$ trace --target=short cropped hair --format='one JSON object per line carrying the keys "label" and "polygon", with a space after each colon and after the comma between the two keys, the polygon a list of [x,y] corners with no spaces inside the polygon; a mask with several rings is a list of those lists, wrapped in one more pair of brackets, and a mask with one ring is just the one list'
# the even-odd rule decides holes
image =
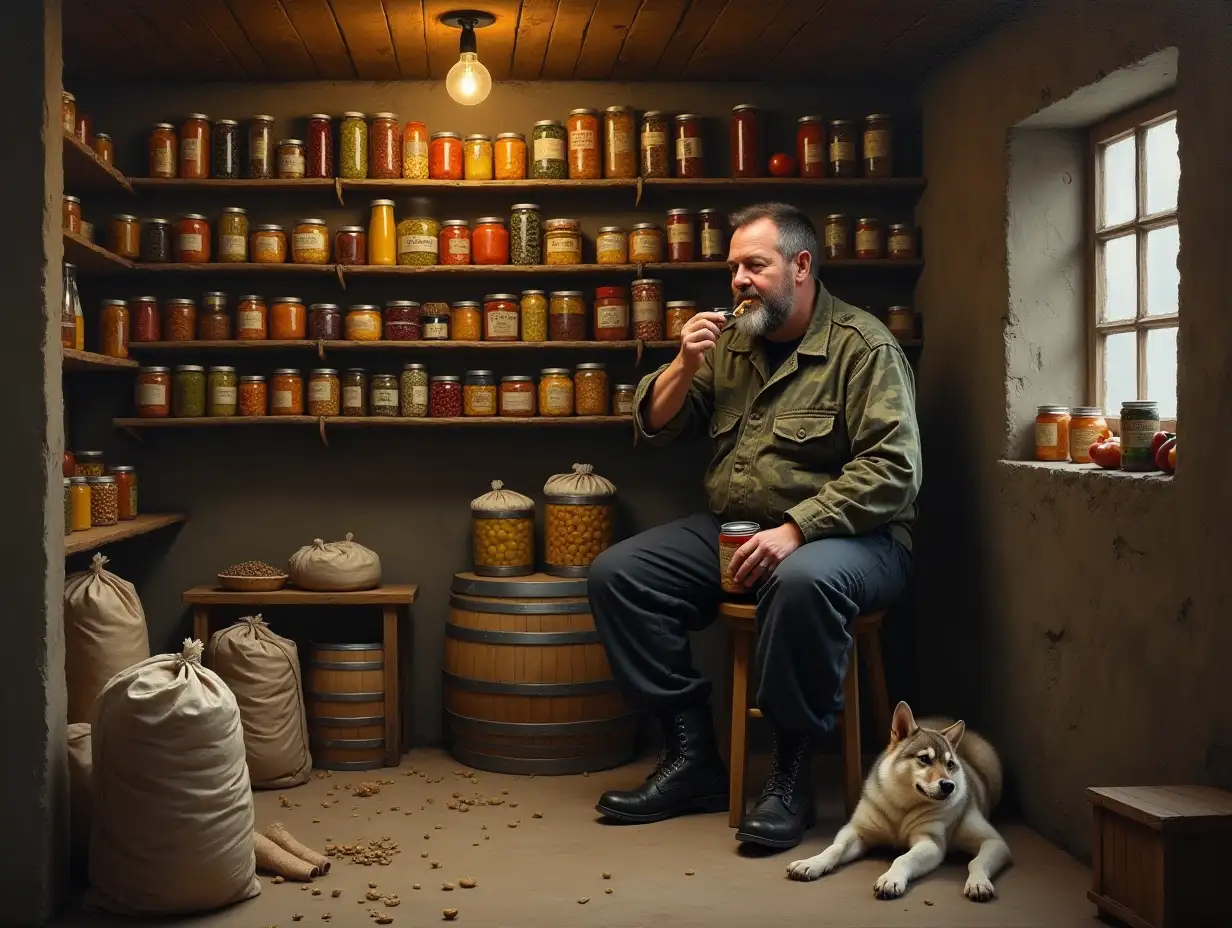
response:
{"label": "short cropped hair", "polygon": [[776,226],[778,233],[777,250],[790,262],[800,251],[807,251],[811,256],[810,273],[815,279],[818,275],[818,259],[819,247],[816,229],[808,215],[798,208],[785,203],[769,202],[749,206],[732,213],[729,220],[733,232],[741,227],[762,219],[770,219]]}

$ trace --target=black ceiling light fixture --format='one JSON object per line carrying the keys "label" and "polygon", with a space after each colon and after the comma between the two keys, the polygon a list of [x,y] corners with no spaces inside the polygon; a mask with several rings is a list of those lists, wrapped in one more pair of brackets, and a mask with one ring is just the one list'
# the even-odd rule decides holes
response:
{"label": "black ceiling light fixture", "polygon": [[475,105],[484,101],[490,93],[492,82],[489,71],[478,59],[475,29],[491,26],[497,20],[492,14],[475,10],[454,10],[440,16],[440,21],[447,26],[461,29],[459,60],[450,69],[445,82],[447,91],[452,99],[463,105]]}

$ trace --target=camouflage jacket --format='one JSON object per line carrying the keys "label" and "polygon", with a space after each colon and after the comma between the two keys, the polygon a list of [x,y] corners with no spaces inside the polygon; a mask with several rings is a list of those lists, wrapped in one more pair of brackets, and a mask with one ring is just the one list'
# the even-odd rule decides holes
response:
{"label": "camouflage jacket", "polygon": [[837,300],[820,283],[811,323],[797,349],[768,380],[761,341],[726,328],[697,371],[683,408],[662,430],[650,434],[645,420],[652,386],[666,365],[643,378],[635,395],[635,424],[639,439],[660,444],[706,428],[715,448],[704,478],[711,511],[725,520],[749,519],[768,529],[792,519],[807,541],[829,536],[851,536],[889,524],[893,535],[910,548],[922,467],[913,371],[894,336],[873,315]]}

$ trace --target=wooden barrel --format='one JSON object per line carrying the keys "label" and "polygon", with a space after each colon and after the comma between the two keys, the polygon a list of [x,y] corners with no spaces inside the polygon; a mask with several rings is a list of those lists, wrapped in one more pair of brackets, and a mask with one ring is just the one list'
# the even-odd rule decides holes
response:
{"label": "wooden barrel", "polygon": [[384,656],[382,643],[311,643],[307,666],[305,696],[311,752],[315,768],[336,770],[365,770],[383,767],[385,757]]}
{"label": "wooden barrel", "polygon": [[590,612],[585,579],[561,578],[538,573],[522,577],[490,578],[466,572],[454,575],[445,642],[444,667],[444,704],[451,751],[459,761],[477,769],[514,774],[569,774],[606,769],[630,762],[636,750],[637,718],[623,698],[612,674]]}

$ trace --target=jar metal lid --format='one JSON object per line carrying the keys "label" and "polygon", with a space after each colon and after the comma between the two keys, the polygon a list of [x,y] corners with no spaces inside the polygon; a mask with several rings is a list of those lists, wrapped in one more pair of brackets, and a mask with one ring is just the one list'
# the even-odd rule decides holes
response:
{"label": "jar metal lid", "polygon": [[1052,414],[1069,414],[1069,407],[1061,405],[1042,405],[1037,407],[1037,414],[1043,415]]}
{"label": "jar metal lid", "polygon": [[398,300],[396,301],[387,301],[385,305],[386,309],[395,307],[404,308],[408,308],[419,307],[421,304],[417,302],[408,300]]}
{"label": "jar metal lid", "polygon": [[120,299],[103,299],[100,303],[104,306],[127,306],[127,301]]}
{"label": "jar metal lid", "polygon": [[280,369],[275,369],[273,372],[274,375],[289,375],[300,376],[300,370],[292,368],[282,368]]}
{"label": "jar metal lid", "polygon": [[664,305],[668,308],[675,308],[696,307],[696,301],[688,300],[677,300],[673,301],[667,301]]}
{"label": "jar metal lid", "polygon": [[497,140],[504,139],[515,139],[524,141],[525,137],[523,133],[513,132],[504,132],[497,134],[496,138]]}
{"label": "jar metal lid", "polygon": [[325,220],[320,218],[303,218],[296,220],[296,225],[326,225]]}
{"label": "jar metal lid", "polygon": [[389,112],[378,112],[373,114],[374,119],[396,119],[398,118],[397,114]]}
{"label": "jar metal lid", "polygon": [[[238,126],[238,121],[233,119],[220,119],[215,122],[215,126]],[[96,133],[95,138],[100,137]]]}
{"label": "jar metal lid", "polygon": [[485,302],[494,301],[517,301],[517,295],[510,293],[494,293],[485,295],[484,300]]}
{"label": "jar metal lid", "polygon": [[678,208],[674,209],[667,210],[668,217],[681,215],[686,216],[690,215],[692,211],[686,208]]}
{"label": "jar metal lid", "polygon": [[195,304],[193,300],[189,298],[170,298],[165,301],[165,305],[187,305],[191,306]]}
{"label": "jar metal lid", "polygon": [[478,370],[473,370],[465,372],[467,377],[495,377],[495,372],[491,370],[485,370],[482,369]]}
{"label": "jar metal lid", "polygon": [[[227,214],[231,214],[246,215],[247,211],[245,208],[235,207],[227,207],[222,209],[222,213]],[[155,219],[150,221],[156,221]]]}
{"label": "jar metal lid", "polygon": [[663,284],[661,279],[643,278],[641,279],[637,279],[632,282],[634,286],[641,284],[655,286]]}
{"label": "jar metal lid", "polygon": [[273,122],[275,118],[271,115],[265,114],[258,114],[251,117],[253,121],[269,122]]}
{"label": "jar metal lid", "polygon": [[204,120],[208,121],[209,117],[205,114],[197,113],[188,113],[186,119],[191,120]]}
{"label": "jar metal lid", "polygon": [[836,119],[830,121],[830,126],[849,126],[855,124],[855,120],[849,119]]}
{"label": "jar metal lid", "polygon": [[365,118],[365,114],[361,112],[353,111],[347,111],[342,113],[343,118],[354,118],[363,119]]}
{"label": "jar metal lid", "polygon": [[606,108],[605,113],[622,113],[630,111],[630,107],[623,105],[614,105]]}
{"label": "jar metal lid", "polygon": [[618,226],[607,226],[603,227],[600,227],[598,231],[600,235],[607,233],[623,233],[622,227]]}
{"label": "jar metal lid", "polygon": [[546,368],[541,370],[541,375],[548,376],[569,376],[570,372],[568,368]]}
{"label": "jar metal lid", "polygon": [[153,296],[135,296],[130,298],[130,302],[157,302],[157,298]]}
{"label": "jar metal lid", "polygon": [[319,368],[313,369],[312,374],[314,375],[337,376],[338,372],[337,369],[327,368]]}
{"label": "jar metal lid", "polygon": [[617,384],[612,388],[616,392],[635,392],[636,386],[632,384]]}
{"label": "jar metal lid", "polygon": [[711,215],[719,213],[719,210],[716,208],[703,208],[698,211],[698,216],[704,216]]}
{"label": "jar metal lid", "polygon": [[490,217],[481,217],[476,220],[476,225],[495,224],[504,225],[506,221],[503,217]]}
{"label": "jar metal lid", "polygon": [[374,386],[377,381],[397,383],[396,375],[386,372],[380,372],[372,374],[372,379]]}
{"label": "jar metal lid", "polygon": [[460,307],[469,308],[479,308],[481,304],[477,301],[456,301],[451,305],[455,309]]}
{"label": "jar metal lid", "polygon": [[449,131],[439,131],[431,134],[431,139],[435,140],[439,138],[450,139],[460,139],[461,137],[460,133]]}
{"label": "jar metal lid", "polygon": [[303,302],[301,298],[297,296],[282,296],[280,297],[273,297],[272,302],[276,304],[289,303],[302,305]]}
{"label": "jar metal lid", "polygon": [[207,300],[221,298],[226,299],[228,295],[225,291],[207,291],[203,294]]}
{"label": "jar metal lid", "polygon": [[533,383],[533,377],[528,375],[508,375],[501,378],[501,383],[516,382],[518,383],[527,382]]}
{"label": "jar metal lid", "polygon": [[143,221],[149,224],[170,224],[171,220],[164,218],[150,218]]}
{"label": "jar metal lid", "polygon": [[639,230],[648,231],[660,231],[659,227],[656,223],[650,222],[642,222],[634,224],[633,229],[635,231]]}
{"label": "jar metal lid", "polygon": [[74,456],[80,461],[82,459],[88,459],[92,460],[97,458],[101,459],[104,454],[102,451],[89,450],[85,451],[78,451],[74,452]]}
{"label": "jar metal lid", "polygon": [[236,369],[232,366],[212,366],[208,369],[210,373],[233,373]]}
{"label": "jar metal lid", "polygon": [[395,205],[393,199],[376,199],[370,202],[370,206],[388,206],[392,207]]}
{"label": "jar metal lid", "polygon": [[[451,219],[449,220],[445,220],[440,224],[444,227],[469,227],[469,221],[464,219]],[[477,220],[478,222],[482,222],[484,220]]]}
{"label": "jar metal lid", "polygon": [[1102,415],[1101,407],[1077,406],[1072,408],[1072,415],[1075,417],[1098,417]]}
{"label": "jar metal lid", "polygon": [[720,532],[723,534],[740,536],[757,534],[760,530],[760,526],[756,522],[748,521],[732,521],[734,522],[723,523],[720,527]]}
{"label": "jar metal lid", "polygon": [[253,232],[260,232],[264,231],[269,232],[283,232],[283,227],[276,224],[258,224],[253,227]]}
{"label": "jar metal lid", "polygon": [[[409,370],[413,371],[426,370],[426,365],[419,363],[405,363],[403,369],[404,371]],[[362,372],[363,369],[350,369],[353,371],[358,371]]]}
{"label": "jar metal lid", "polygon": [[264,375],[244,375],[239,378],[242,383],[251,383],[264,382],[266,378]]}
{"label": "jar metal lid", "polygon": [[581,371],[582,370],[605,371],[605,364],[598,362],[584,362],[577,365],[577,370]]}
{"label": "jar metal lid", "polygon": [[86,478],[86,479],[89,484],[114,484],[117,479],[113,476],[94,476]]}
{"label": "jar metal lid", "polygon": [[861,224],[880,225],[881,223],[880,219],[873,217],[861,217],[856,220],[857,224]]}
{"label": "jar metal lid", "polygon": [[351,304],[348,308],[348,312],[379,312],[380,307],[375,304]]}
{"label": "jar metal lid", "polygon": [[484,141],[491,142],[491,136],[483,133],[474,133],[472,134],[468,134],[465,138],[466,141]]}
{"label": "jar metal lid", "polygon": [[78,477],[68,478],[68,482],[74,485],[88,485],[89,478],[82,476],[84,477]]}
{"label": "jar metal lid", "polygon": [[580,230],[580,221],[576,219],[563,218],[547,219],[544,226],[549,231],[556,231],[560,230],[575,231]]}
{"label": "jar metal lid", "polygon": [[865,122],[880,121],[889,121],[892,117],[888,114],[871,114],[865,117]]}
{"label": "jar metal lid", "polygon": [[163,122],[154,124],[154,129],[174,130],[175,128],[174,124],[170,123]]}
{"label": "jar metal lid", "polygon": [[456,375],[437,375],[430,378],[435,382],[442,382],[449,383],[460,382],[461,378]]}
{"label": "jar metal lid", "polygon": [[573,297],[582,297],[582,291],[572,290],[563,290],[561,291],[552,291],[552,297],[560,297],[564,298]]}
{"label": "jar metal lid", "polygon": [[111,473],[128,473],[135,472],[135,467],[130,465],[119,465],[108,467],[108,471]]}
{"label": "jar metal lid", "polygon": [[735,113],[740,112],[757,111],[761,108],[756,105],[752,104],[740,104],[733,107],[732,112]]}
{"label": "jar metal lid", "polygon": [[331,312],[335,313],[339,312],[339,305],[330,303],[319,303],[317,304],[312,304],[310,308],[311,312]]}
{"label": "jar metal lid", "polygon": [[574,108],[569,113],[570,116],[581,115],[597,115],[597,110],[590,108]]}
{"label": "jar metal lid", "polygon": [[824,121],[822,116],[814,114],[815,115],[806,115],[798,118],[797,122],[801,124],[814,123],[814,122],[819,123]]}
{"label": "jar metal lid", "polygon": [[207,221],[207,217],[205,215],[196,213],[188,213],[190,214],[185,214],[180,218],[184,219],[202,221]]}
{"label": "jar metal lid", "polygon": [[678,123],[687,121],[700,119],[701,117],[696,114],[680,114],[675,117],[675,121]]}
{"label": "jar metal lid", "polygon": [[[113,221],[136,222],[138,218],[134,215],[130,214],[116,214],[112,216]],[[194,217],[187,216],[183,218],[192,218]]]}
{"label": "jar metal lid", "polygon": [[535,124],[536,127],[561,127],[561,123],[556,120],[547,119],[538,121]]}
{"label": "jar metal lid", "polygon": [[1122,409],[1145,410],[1157,407],[1157,401],[1146,400],[1148,401],[1124,401],[1122,404]]}
{"label": "jar metal lid", "polygon": [[889,306],[887,311],[891,313],[898,312],[911,312],[911,308],[909,305],[901,304]]}
{"label": "jar metal lid", "polygon": [[333,117],[329,114],[319,113],[313,113],[315,114],[310,114],[309,119],[314,120],[320,120],[331,121]]}
{"label": "jar metal lid", "polygon": [[535,295],[544,295],[546,291],[535,289],[522,290],[522,296]]}
{"label": "jar metal lid", "polygon": [[888,230],[893,231],[898,230],[911,231],[911,226],[907,223],[893,223],[888,225]]}
{"label": "jar metal lid", "polygon": [[541,207],[537,204],[529,203],[520,203],[511,205],[511,211],[539,211]]}
{"label": "jar metal lid", "polygon": [[340,233],[346,232],[347,233],[366,233],[365,227],[361,226],[340,226],[337,231]]}
{"label": "jar metal lid", "polygon": [[829,214],[826,216],[827,222],[833,222],[844,221],[848,218],[845,214],[838,213],[834,214]]}
{"label": "jar metal lid", "polygon": [[248,302],[263,303],[264,299],[263,295],[253,294],[247,294],[249,295],[244,295],[239,298],[241,302]]}
{"label": "jar metal lid", "polygon": [[81,203],[81,199],[78,197],[70,195],[66,195],[62,198],[64,202]]}
{"label": "jar metal lid", "polygon": [[666,114],[662,111],[654,110],[648,110],[643,113],[644,118],[658,117]]}
{"label": "jar metal lid", "polygon": [[[138,369],[139,374],[146,373],[166,373],[170,372],[170,368],[166,366],[143,366]],[[88,455],[97,454],[101,456],[103,452],[75,452],[76,456],[79,458],[83,455]]]}
{"label": "jar metal lid", "polygon": [[176,373],[185,372],[204,372],[204,366],[198,365],[178,365],[174,368]]}

